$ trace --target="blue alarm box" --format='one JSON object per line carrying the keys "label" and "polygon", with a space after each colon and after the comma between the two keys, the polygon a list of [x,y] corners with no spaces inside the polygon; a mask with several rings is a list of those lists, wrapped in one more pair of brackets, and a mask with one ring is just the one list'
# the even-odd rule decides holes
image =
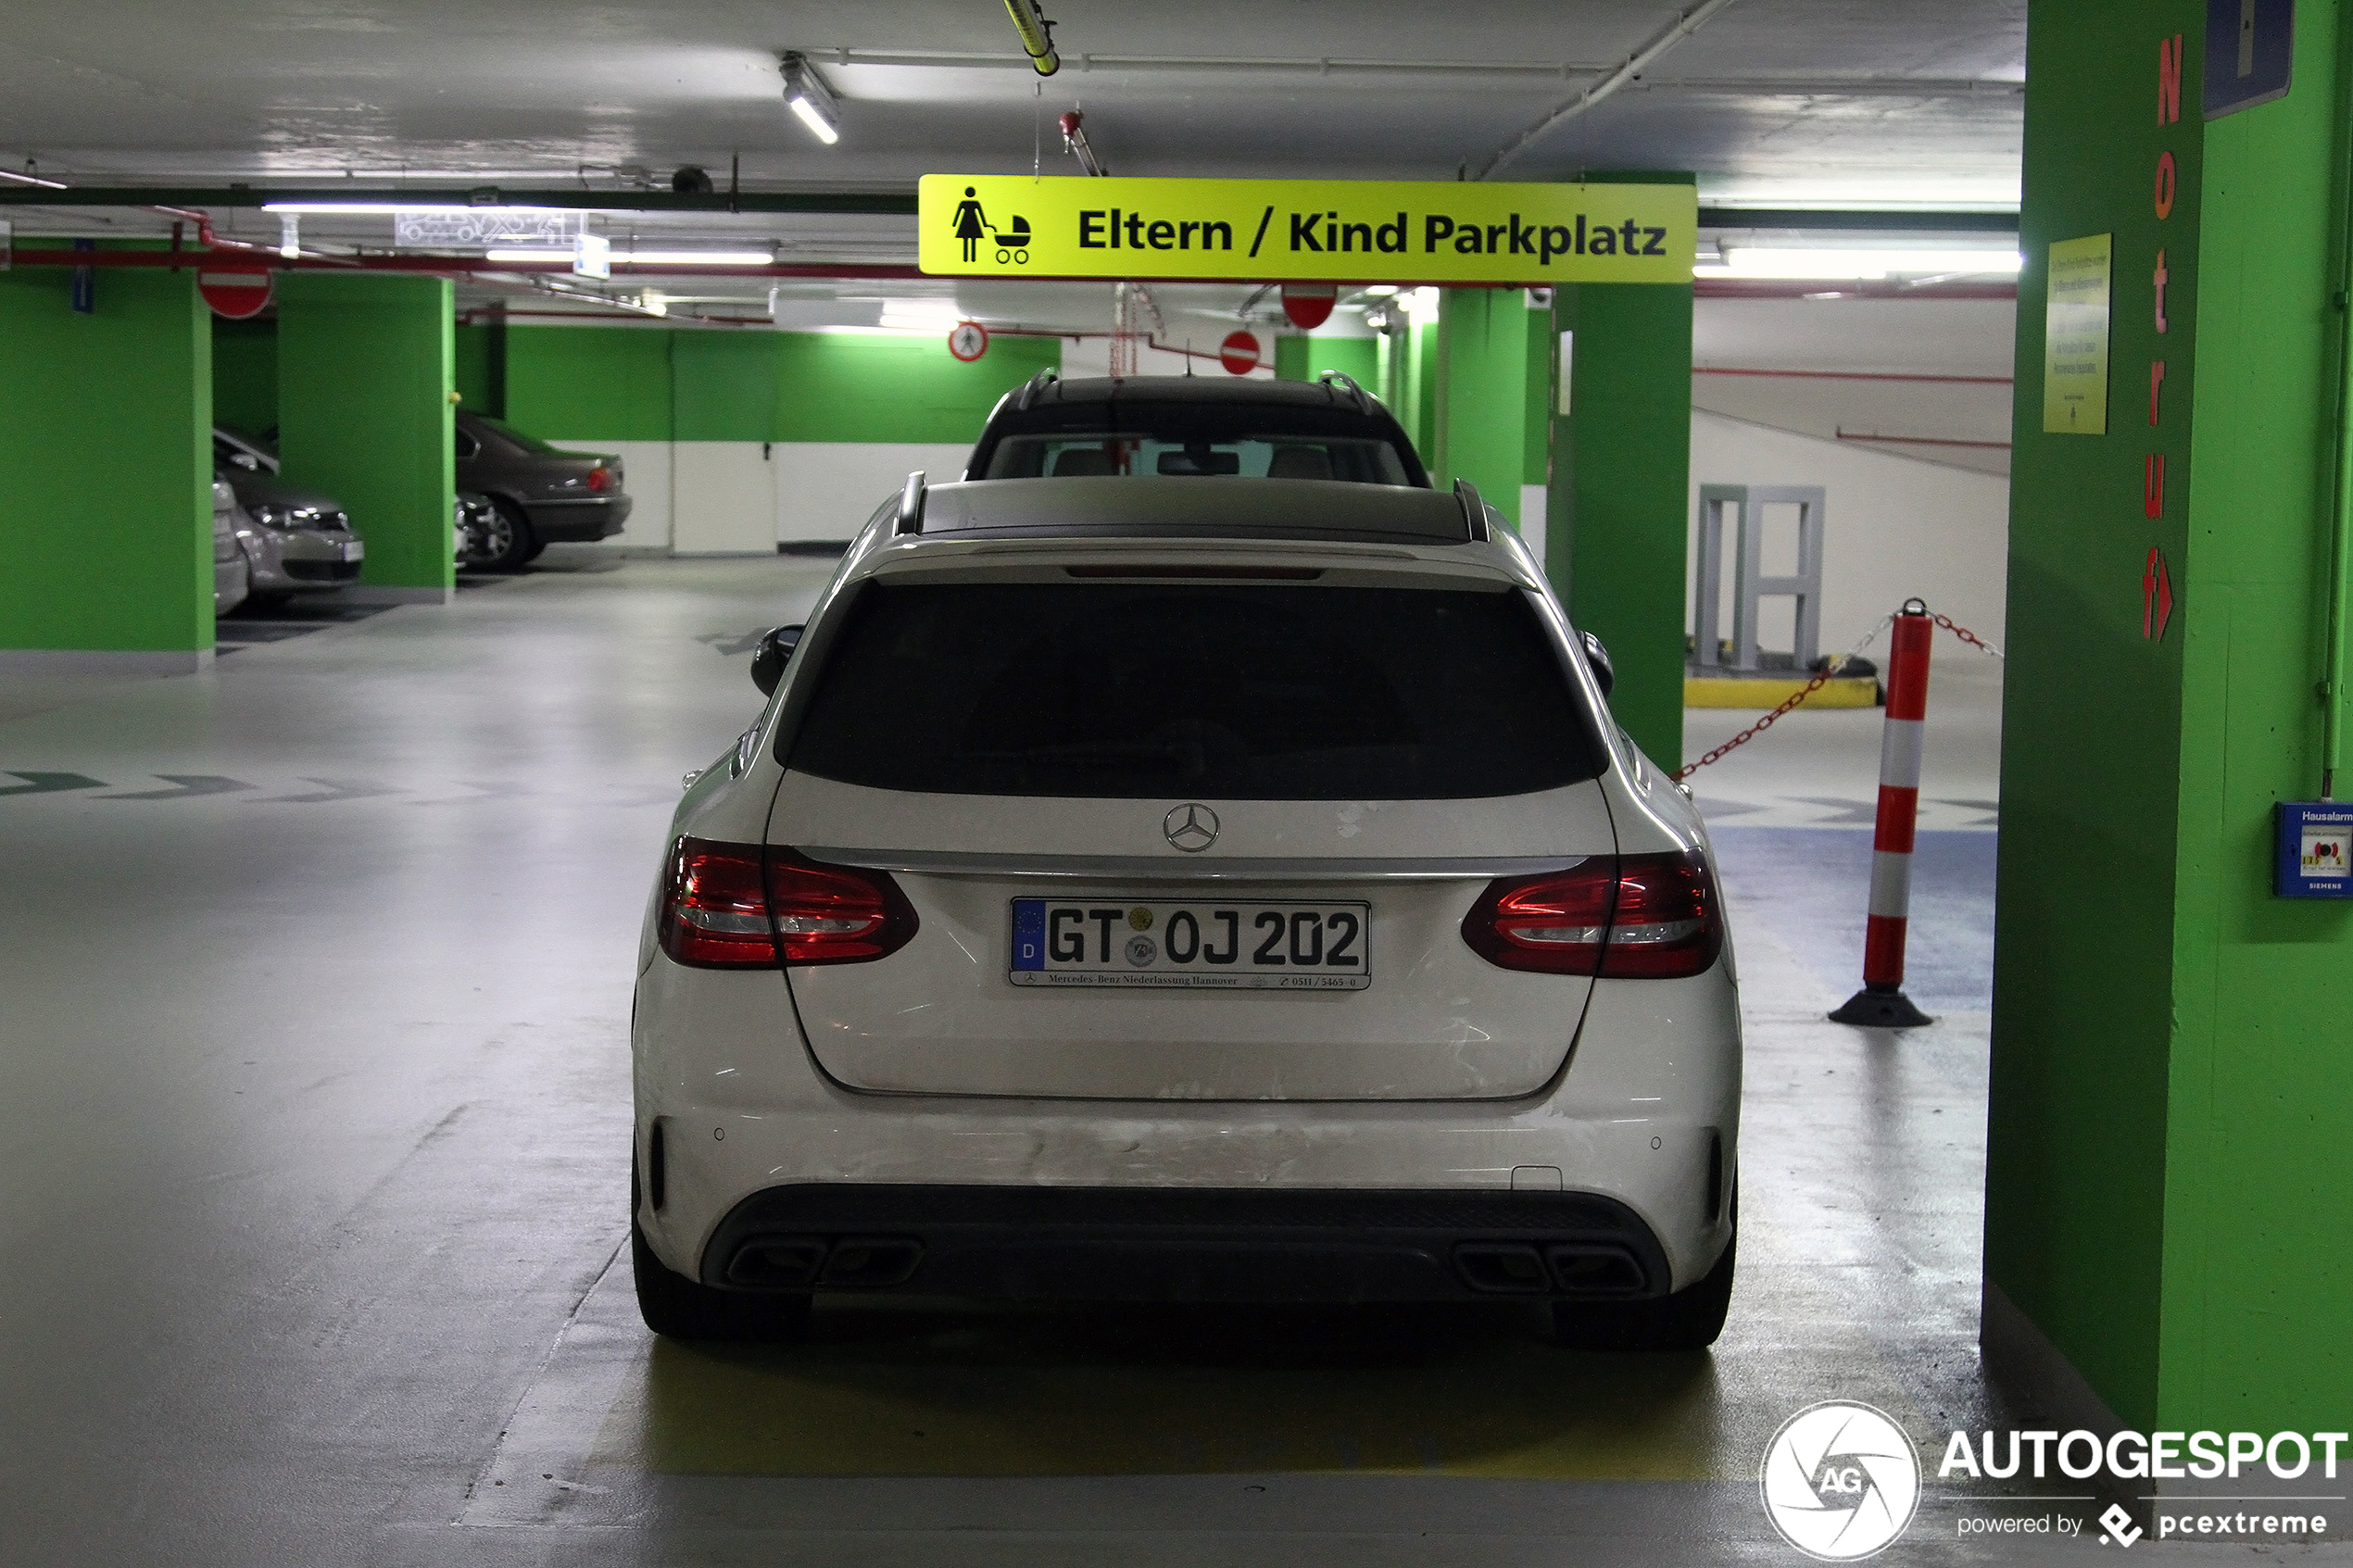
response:
{"label": "blue alarm box", "polygon": [[2277,842],[2275,893],[2282,897],[2353,898],[2353,802],[2278,802],[2275,812]]}

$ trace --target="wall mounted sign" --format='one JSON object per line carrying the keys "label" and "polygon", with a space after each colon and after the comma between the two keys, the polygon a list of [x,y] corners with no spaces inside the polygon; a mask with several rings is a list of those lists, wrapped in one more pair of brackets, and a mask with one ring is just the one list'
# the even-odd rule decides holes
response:
{"label": "wall mounted sign", "polygon": [[1381,281],[1537,285],[1579,282],[1691,283],[1696,232],[1696,187],[1687,184],[1481,183],[926,175],[919,182],[920,267],[925,273],[953,276],[1195,279],[1252,282]]}
{"label": "wall mounted sign", "polygon": [[1234,375],[1247,375],[1263,363],[1262,347],[1256,336],[1246,331],[1236,331],[1226,337],[1220,345],[1219,358],[1224,369]]}
{"label": "wall mounted sign", "polygon": [[2102,234],[2053,243],[2050,246],[2046,280],[2045,351],[2043,428],[2046,433],[2095,434],[2106,433],[2113,235]]}
{"label": "wall mounted sign", "polygon": [[2286,95],[2291,85],[2294,22],[2294,0],[2208,0],[2202,113],[2208,121]]}
{"label": "wall mounted sign", "polygon": [[986,354],[988,345],[988,333],[980,323],[969,320],[959,323],[948,335],[949,350],[956,359],[964,362],[977,361]]}
{"label": "wall mounted sign", "polygon": [[2277,852],[2274,890],[2278,897],[2353,898],[2353,802],[2277,802],[2275,820]]}

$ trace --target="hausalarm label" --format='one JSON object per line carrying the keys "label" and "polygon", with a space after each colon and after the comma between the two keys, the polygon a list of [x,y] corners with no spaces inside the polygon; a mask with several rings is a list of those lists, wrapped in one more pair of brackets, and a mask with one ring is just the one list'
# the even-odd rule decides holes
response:
{"label": "hausalarm label", "polygon": [[926,175],[919,185],[920,269],[936,275],[1456,282],[1540,285],[1582,282],[1690,283],[1695,245],[1696,190],[1690,185],[1277,181]]}

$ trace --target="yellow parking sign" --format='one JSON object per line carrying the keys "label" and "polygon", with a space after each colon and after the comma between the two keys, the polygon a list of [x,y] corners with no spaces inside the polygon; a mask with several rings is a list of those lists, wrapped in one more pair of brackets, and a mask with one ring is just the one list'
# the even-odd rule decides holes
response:
{"label": "yellow parking sign", "polygon": [[1697,195],[1693,185],[1428,182],[927,175],[919,182],[920,267],[925,273],[949,276],[1445,282],[1540,285],[1583,282],[1690,283],[1696,238]]}

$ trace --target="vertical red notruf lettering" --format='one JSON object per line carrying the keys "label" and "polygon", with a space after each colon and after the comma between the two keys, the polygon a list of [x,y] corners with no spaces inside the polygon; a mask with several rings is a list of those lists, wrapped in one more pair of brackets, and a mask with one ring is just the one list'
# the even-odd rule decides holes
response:
{"label": "vertical red notruf lettering", "polygon": [[2170,39],[2160,39],[2158,86],[2158,124],[2161,126],[2178,122],[2180,111],[2183,36],[2178,33]]}
{"label": "vertical red notruf lettering", "polygon": [[2149,422],[2153,428],[2159,423],[2160,392],[2165,377],[2166,366],[2164,360],[2154,360],[2151,365]]}
{"label": "vertical red notruf lettering", "polygon": [[2164,508],[2164,472],[2165,461],[2163,454],[2147,454],[2145,465],[2145,516],[2152,520],[2161,519]]}
{"label": "vertical red notruf lettering", "polygon": [[2177,182],[2176,166],[2171,152],[2168,150],[2160,153],[2155,177],[2154,205],[2157,217],[2161,220],[2169,218],[2175,197]]}
{"label": "vertical red notruf lettering", "polygon": [[2165,295],[2169,275],[2166,265],[2166,252],[2161,248],[2158,254],[2154,276],[2155,330],[2161,334],[2168,331],[2165,308]]}

